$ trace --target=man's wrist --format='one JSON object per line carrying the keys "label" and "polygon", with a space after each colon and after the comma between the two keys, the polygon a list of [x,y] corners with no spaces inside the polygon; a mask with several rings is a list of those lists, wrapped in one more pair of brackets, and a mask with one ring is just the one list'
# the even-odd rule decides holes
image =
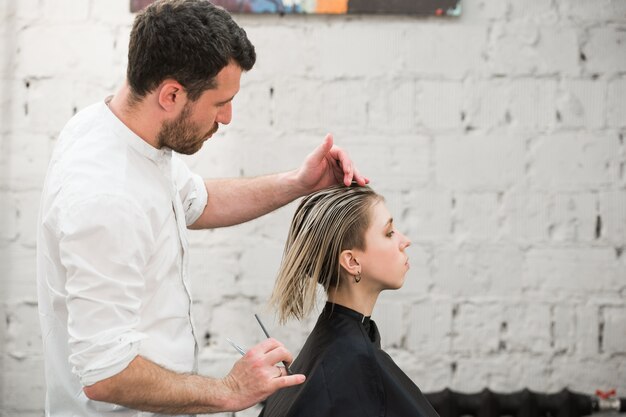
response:
{"label": "man's wrist", "polygon": [[287,200],[292,201],[308,194],[312,191],[305,186],[301,184],[299,177],[299,170],[293,170],[278,174],[278,178],[279,190],[281,190],[287,194]]}

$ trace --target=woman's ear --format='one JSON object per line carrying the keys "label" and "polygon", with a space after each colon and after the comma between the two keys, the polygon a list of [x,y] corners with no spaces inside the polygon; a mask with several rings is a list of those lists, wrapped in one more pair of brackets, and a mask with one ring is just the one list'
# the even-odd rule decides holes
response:
{"label": "woman's ear", "polygon": [[355,276],[361,273],[361,267],[356,257],[356,253],[351,250],[345,250],[341,252],[339,260],[340,264],[347,273],[351,275]]}

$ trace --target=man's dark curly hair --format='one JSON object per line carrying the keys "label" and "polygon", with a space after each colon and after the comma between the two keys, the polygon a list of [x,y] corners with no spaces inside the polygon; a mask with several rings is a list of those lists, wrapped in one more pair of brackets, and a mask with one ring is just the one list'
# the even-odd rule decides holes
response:
{"label": "man's dark curly hair", "polygon": [[190,100],[196,101],[206,89],[216,88],[215,77],[231,60],[238,64],[245,72],[253,68],[256,58],[255,49],[242,28],[234,22],[229,13],[205,0],[159,0],[149,6],[136,17],[130,36],[127,76],[131,91],[133,101],[138,102],[167,78],[175,79],[184,87]]}

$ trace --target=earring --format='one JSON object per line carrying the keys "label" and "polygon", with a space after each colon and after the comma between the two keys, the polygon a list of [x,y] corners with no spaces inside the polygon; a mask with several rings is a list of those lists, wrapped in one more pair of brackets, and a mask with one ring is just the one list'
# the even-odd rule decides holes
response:
{"label": "earring", "polygon": [[359,272],[358,274],[354,276],[354,279],[355,283],[359,283],[361,280],[361,273]]}

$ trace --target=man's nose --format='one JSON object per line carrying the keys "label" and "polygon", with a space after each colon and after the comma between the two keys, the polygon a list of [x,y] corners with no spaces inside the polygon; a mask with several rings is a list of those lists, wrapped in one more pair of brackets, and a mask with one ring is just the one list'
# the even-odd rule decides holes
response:
{"label": "man's nose", "polygon": [[232,103],[229,102],[224,105],[218,112],[217,116],[216,117],[216,122],[226,125],[230,123],[232,119]]}

